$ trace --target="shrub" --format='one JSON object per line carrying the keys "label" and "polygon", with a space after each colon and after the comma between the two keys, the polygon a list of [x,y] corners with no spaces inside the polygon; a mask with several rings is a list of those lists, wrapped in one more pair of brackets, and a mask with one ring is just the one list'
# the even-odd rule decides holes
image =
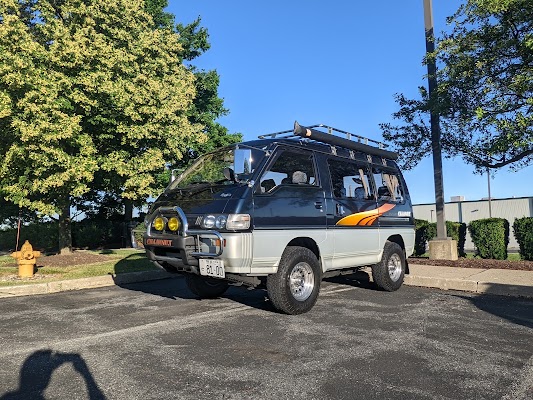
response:
{"label": "shrub", "polygon": [[415,219],[415,235],[414,256],[422,256],[426,251],[426,246],[428,239],[428,225],[429,225],[428,221],[424,220]]}
{"label": "shrub", "polygon": [[514,221],[513,226],[514,235],[519,245],[521,259],[533,261],[533,217],[525,217],[523,218],[519,218]]}
{"label": "shrub", "polygon": [[72,227],[72,239],[74,247],[95,249],[96,248],[116,246],[122,246],[124,231],[124,224],[120,222],[109,220],[95,220],[85,219],[78,222],[73,222]]}
{"label": "shrub", "polygon": [[498,218],[489,218],[472,221],[468,227],[472,240],[476,248],[476,254],[482,258],[487,259],[496,259],[503,260],[507,259],[507,248],[509,240],[509,223],[506,219]]}
{"label": "shrub", "polygon": [[[34,248],[43,251],[50,251],[57,250],[58,246],[58,226],[56,222],[50,222],[33,223],[21,226],[19,242],[19,248],[28,239]],[[4,230],[0,231],[0,249],[3,251],[15,251],[17,234],[17,228],[9,228]]]}
{"label": "shrub", "polygon": [[140,248],[144,247],[143,242],[143,236],[146,231],[146,228],[144,222],[142,222],[138,224],[133,228],[133,233],[136,243],[136,247],[140,247]]}
{"label": "shrub", "polygon": [[464,248],[466,240],[466,234],[467,228],[465,223],[454,222],[450,221],[446,221],[446,225],[447,235],[453,239],[457,242],[458,255],[461,257],[465,257],[466,255]]}
{"label": "shrub", "polygon": [[[437,236],[437,230],[436,223],[429,223],[428,221],[420,220],[415,220],[415,226],[417,230],[415,238],[415,255],[421,255],[425,253],[425,250],[427,241],[431,240]],[[446,225],[447,235],[457,242],[458,254],[461,258],[466,256],[464,248],[466,240],[466,235],[467,227],[465,223],[462,223],[450,221],[446,221]],[[416,241],[420,240],[420,244]]]}

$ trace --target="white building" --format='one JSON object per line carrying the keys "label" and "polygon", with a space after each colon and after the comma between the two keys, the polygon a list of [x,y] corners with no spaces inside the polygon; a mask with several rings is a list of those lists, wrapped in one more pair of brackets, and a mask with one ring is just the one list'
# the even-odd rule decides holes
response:
{"label": "white building", "polygon": [[[449,221],[469,223],[474,220],[489,218],[504,218],[508,220],[510,225],[509,242],[508,250],[518,250],[519,246],[514,236],[514,232],[512,226],[516,218],[529,217],[533,217],[533,197],[528,197],[497,199],[486,199],[471,201],[465,201],[463,196],[456,196],[451,198],[451,202],[445,204],[445,218]],[[413,206],[413,212],[416,219],[426,220],[430,222],[436,222],[436,209],[435,204],[419,204]],[[465,250],[474,250],[474,246],[467,230]]]}

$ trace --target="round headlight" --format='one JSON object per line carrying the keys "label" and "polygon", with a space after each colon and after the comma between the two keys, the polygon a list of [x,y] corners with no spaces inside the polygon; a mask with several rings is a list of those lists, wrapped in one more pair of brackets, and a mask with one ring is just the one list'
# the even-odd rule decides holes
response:
{"label": "round headlight", "polygon": [[204,217],[203,224],[205,228],[210,229],[214,227],[215,225],[216,218],[212,215],[208,215]]}
{"label": "round headlight", "polygon": [[227,219],[226,216],[222,215],[221,215],[216,218],[215,225],[217,229],[225,229]]}
{"label": "round headlight", "polygon": [[175,217],[173,217],[168,220],[167,225],[169,230],[174,232],[178,230],[179,226],[179,220]]}
{"label": "round headlight", "polygon": [[165,222],[164,218],[160,217],[156,217],[152,224],[152,225],[155,230],[159,231],[163,231],[163,230],[165,226]]}

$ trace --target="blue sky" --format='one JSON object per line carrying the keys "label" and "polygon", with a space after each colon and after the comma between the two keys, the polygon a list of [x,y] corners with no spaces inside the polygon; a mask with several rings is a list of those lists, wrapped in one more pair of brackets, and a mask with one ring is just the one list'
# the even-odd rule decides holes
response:
{"label": "blue sky", "polygon": [[[393,95],[399,92],[415,98],[418,86],[426,86],[426,67],[421,64],[425,49],[423,10],[423,0],[393,0],[371,1],[346,0],[328,1],[310,0],[260,1],[228,0],[169,0],[167,11],[175,14],[177,22],[189,23],[199,16],[210,35],[211,49],[193,62],[197,67],[208,70],[216,69],[220,76],[219,94],[230,114],[218,120],[232,132],[242,132],[245,140],[254,139],[260,134],[291,129],[295,120],[304,125],[322,123],[381,141],[380,123],[392,121],[391,114],[397,110]],[[443,161],[445,198],[448,202],[451,196],[464,195],[468,201],[487,197],[487,176],[473,175],[473,168],[457,158]],[[494,198],[533,196],[533,165],[518,172],[499,170],[491,181],[491,193]],[[404,174],[415,204],[435,202],[431,154],[416,167]],[[445,18],[453,13],[462,2],[458,0],[433,0],[435,31],[440,32],[447,29]]]}

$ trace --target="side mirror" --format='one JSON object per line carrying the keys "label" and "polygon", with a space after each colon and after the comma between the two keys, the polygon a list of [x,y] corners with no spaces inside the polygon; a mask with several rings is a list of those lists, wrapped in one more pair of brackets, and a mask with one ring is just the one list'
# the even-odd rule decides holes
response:
{"label": "side mirror", "polygon": [[235,174],[248,174],[252,172],[251,168],[252,162],[252,154],[251,149],[235,149],[234,158],[234,166],[233,170]]}

